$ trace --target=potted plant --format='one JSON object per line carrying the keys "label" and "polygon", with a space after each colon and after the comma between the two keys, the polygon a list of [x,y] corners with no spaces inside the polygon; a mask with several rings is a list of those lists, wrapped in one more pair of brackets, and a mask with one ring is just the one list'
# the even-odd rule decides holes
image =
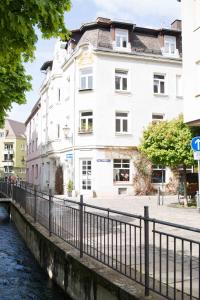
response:
{"label": "potted plant", "polygon": [[67,193],[70,198],[72,196],[73,186],[73,181],[70,179],[69,178],[67,185]]}

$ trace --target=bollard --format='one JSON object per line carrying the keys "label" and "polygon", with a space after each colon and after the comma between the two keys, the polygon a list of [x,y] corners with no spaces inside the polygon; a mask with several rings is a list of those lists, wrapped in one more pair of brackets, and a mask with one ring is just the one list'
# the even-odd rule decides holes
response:
{"label": "bollard", "polygon": [[160,187],[158,187],[158,205],[160,205]]}
{"label": "bollard", "polygon": [[84,257],[83,256],[83,195],[80,195],[80,199],[79,208],[80,206],[79,213],[79,221],[80,229],[79,227],[80,231],[80,258]]}
{"label": "bollard", "polygon": [[196,193],[196,202],[197,206],[197,210],[200,214],[200,195],[198,191]]}
{"label": "bollard", "polygon": [[146,206],[144,208],[144,243],[145,261],[145,296],[149,296],[149,219],[148,221],[149,215],[149,208],[150,207]]}

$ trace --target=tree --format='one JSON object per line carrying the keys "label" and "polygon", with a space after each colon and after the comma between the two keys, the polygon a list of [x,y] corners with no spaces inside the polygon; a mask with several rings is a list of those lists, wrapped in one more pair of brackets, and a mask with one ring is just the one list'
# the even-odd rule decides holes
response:
{"label": "tree", "polygon": [[24,94],[32,88],[30,83],[31,77],[26,75],[23,63],[34,58],[35,45],[38,40],[36,27],[41,31],[43,38],[58,37],[65,39],[70,35],[64,24],[64,12],[70,10],[71,4],[70,0],[33,0],[29,1],[25,0],[5,0],[0,2],[0,125],[2,125],[6,114],[6,111],[10,109],[13,101],[19,104],[25,103],[26,99]]}
{"label": "tree", "polygon": [[191,140],[193,136],[193,131],[184,123],[182,115],[177,118],[170,121],[165,121],[150,125],[144,132],[140,147],[140,151],[144,153],[153,164],[165,166],[172,168],[182,167],[184,175],[184,196],[187,197],[186,190],[186,168],[194,164],[193,153],[191,149]]}

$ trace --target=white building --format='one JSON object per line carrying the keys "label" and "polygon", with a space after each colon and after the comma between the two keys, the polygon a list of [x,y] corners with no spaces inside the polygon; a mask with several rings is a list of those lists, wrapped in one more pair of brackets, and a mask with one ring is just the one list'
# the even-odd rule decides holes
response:
{"label": "white building", "polygon": [[[134,194],[134,161],[143,131],[150,122],[165,119],[171,119],[179,115],[183,110],[183,103],[181,85],[182,64],[181,57],[181,40],[180,21],[175,21],[170,29],[151,29],[139,27],[131,23],[114,21],[103,18],[98,18],[95,22],[84,24],[80,29],[72,31],[72,35],[65,48],[62,43],[58,43],[55,52],[53,62],[47,62],[41,67],[47,74],[41,89],[38,112],[30,116],[26,123],[29,136],[29,144],[35,145],[34,130],[29,128],[35,121],[37,124],[37,148],[41,152],[34,155],[34,151],[28,154],[29,181],[54,188],[55,184],[55,171],[60,164],[63,169],[63,182],[65,193],[67,182],[71,179],[77,194],[87,194],[95,196],[104,196],[117,195],[122,193]],[[161,181],[159,166],[154,179],[157,183]],[[38,115],[39,121],[33,119]],[[165,179],[171,175],[166,174]]]}
{"label": "white building", "polygon": [[184,118],[187,123],[191,125],[200,125],[200,0],[181,0],[183,25],[182,23],[183,33],[183,69],[184,91]]}

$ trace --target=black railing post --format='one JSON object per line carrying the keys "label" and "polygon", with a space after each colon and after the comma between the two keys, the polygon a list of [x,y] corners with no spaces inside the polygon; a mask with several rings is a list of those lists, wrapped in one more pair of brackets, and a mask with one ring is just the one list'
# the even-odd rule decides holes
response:
{"label": "black railing post", "polygon": [[53,190],[49,189],[49,236],[51,236],[52,230],[52,191]]}
{"label": "black railing post", "polygon": [[27,205],[26,192],[26,184],[25,184],[23,192],[24,196],[24,205],[25,213],[27,213]]}
{"label": "black railing post", "polygon": [[37,190],[35,185],[34,187],[34,221],[36,224],[37,220]]}
{"label": "black railing post", "polygon": [[6,194],[8,198],[8,183],[7,181],[6,193]]}
{"label": "black railing post", "polygon": [[79,217],[80,233],[80,256],[82,259],[83,255],[83,195],[80,195],[80,205],[79,203],[80,207],[79,212],[80,213]]}
{"label": "black railing post", "polygon": [[145,265],[145,296],[149,296],[149,208],[150,207],[146,206],[144,208],[144,243]]}

